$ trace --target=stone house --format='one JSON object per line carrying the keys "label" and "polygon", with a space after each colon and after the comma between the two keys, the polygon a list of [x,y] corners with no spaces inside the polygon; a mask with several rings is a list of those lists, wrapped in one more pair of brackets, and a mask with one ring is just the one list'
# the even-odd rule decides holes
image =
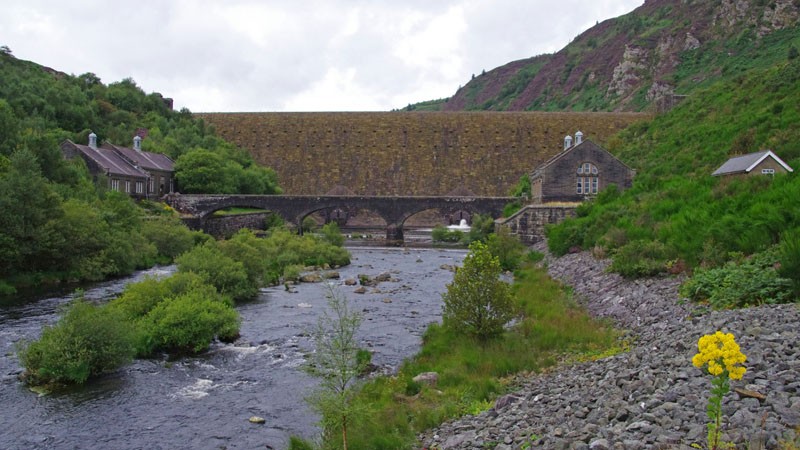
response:
{"label": "stone house", "polygon": [[770,150],[762,151],[734,157],[731,158],[711,174],[714,176],[732,176],[773,175],[777,173],[790,173],[794,170]]}
{"label": "stone house", "polygon": [[584,140],[582,132],[578,131],[575,135],[574,146],[571,135],[565,137],[563,150],[530,173],[532,199],[532,203],[571,202],[580,202],[591,198],[610,184],[615,184],[620,190],[629,189],[636,172],[606,150],[589,140]]}
{"label": "stone house", "polygon": [[79,157],[84,160],[95,181],[106,183],[108,189],[120,191],[137,198],[156,198],[175,191],[174,172],[174,162],[165,155],[141,150],[141,136],[134,137],[134,148],[121,147],[106,143],[102,146],[97,147],[97,135],[90,133],[88,145],[77,144],[67,139],[60,146],[63,156],[68,159]]}

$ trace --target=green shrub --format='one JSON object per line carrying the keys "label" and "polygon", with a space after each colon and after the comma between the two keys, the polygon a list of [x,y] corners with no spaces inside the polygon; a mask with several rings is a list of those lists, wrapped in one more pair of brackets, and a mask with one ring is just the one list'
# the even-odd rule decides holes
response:
{"label": "green shrub", "polygon": [[545,229],[548,240],[548,248],[555,256],[562,256],[568,253],[574,247],[581,248],[583,243],[585,230],[582,223],[580,223],[575,219],[568,219],[556,226],[548,225]]}
{"label": "green shrub", "polygon": [[240,321],[238,313],[226,303],[223,295],[209,296],[209,290],[200,288],[191,290],[159,303],[145,316],[137,322],[140,334],[139,353],[144,356],[160,350],[175,353],[196,353],[206,350],[214,338],[218,337],[222,340],[231,340],[238,336]]}
{"label": "green shrub", "polygon": [[26,369],[26,379],[32,384],[65,383],[82,383],[91,377],[115,370],[129,362],[134,354],[134,331],[131,325],[120,312],[112,308],[98,307],[79,299],[72,303],[58,322],[54,326],[45,327],[39,339],[24,346],[19,350],[19,359]]}
{"label": "green shrub", "polygon": [[450,242],[452,243],[462,241],[464,235],[462,231],[458,230],[451,230],[441,224],[437,224],[432,231],[432,242]]}
{"label": "green shrub", "polygon": [[470,226],[470,230],[465,234],[462,240],[463,244],[469,244],[478,241],[485,241],[490,234],[494,232],[494,219],[489,215],[475,214],[472,218],[472,222]]}
{"label": "green shrub", "polygon": [[515,201],[505,205],[502,213],[502,217],[507,218],[512,216],[519,211],[522,207],[521,201]]}
{"label": "green shrub", "polygon": [[674,253],[667,247],[659,241],[648,241],[638,240],[629,243],[620,248],[614,255],[610,270],[619,273],[625,277],[632,278],[652,276],[666,271],[668,261],[674,258]]}
{"label": "green shrub", "polygon": [[794,293],[795,297],[800,297],[800,228],[786,232],[783,236],[779,249],[779,259],[780,265],[778,272],[781,276],[792,281]]}
{"label": "green shrub", "polygon": [[501,269],[499,258],[491,254],[487,245],[480,242],[475,242],[470,245],[470,251],[465,258],[463,266],[456,271],[453,281],[447,285],[447,291],[442,295],[444,304],[443,315],[443,324],[447,327],[485,341],[502,333],[504,325],[513,317],[514,311],[513,301],[508,284],[499,279]]}
{"label": "green shrub", "polygon": [[304,269],[304,266],[296,264],[285,266],[282,277],[284,281],[298,281]]}
{"label": "green shrub", "polygon": [[193,272],[199,275],[208,283],[214,286],[220,293],[228,295],[235,300],[241,300],[251,298],[257,293],[259,286],[251,281],[242,262],[237,261],[223,254],[212,241],[202,246],[196,247],[175,260],[180,272]]}
{"label": "green shrub", "polygon": [[492,255],[496,256],[499,260],[502,270],[512,271],[518,268],[522,261],[524,252],[526,248],[520,241],[516,235],[512,234],[509,227],[502,226],[489,236],[486,241],[488,248]]}
{"label": "green shrub", "polygon": [[322,227],[321,231],[322,237],[325,241],[334,246],[341,247],[344,243],[345,239],[341,232],[340,228],[336,222],[329,222]]}
{"label": "green shrub", "polygon": [[191,249],[195,243],[195,233],[188,229],[177,217],[170,215],[161,215],[144,221],[141,228],[141,232],[148,241],[154,244],[158,252],[159,262],[164,263],[170,263],[178,256]]}
{"label": "green shrub", "polygon": [[707,302],[716,309],[738,308],[766,304],[784,303],[793,300],[791,280],[781,277],[774,267],[778,257],[776,250],[771,250],[740,261],[732,261],[719,268],[697,269],[692,278],[685,282],[680,289],[680,294],[684,297],[696,302]]}
{"label": "green shrub", "polygon": [[[129,320],[134,320],[146,315],[157,305],[165,300],[190,291],[204,290],[209,297],[217,297],[217,291],[213,286],[206,284],[201,276],[192,272],[178,272],[169,277],[161,278],[148,277],[138,282],[128,284],[120,296],[110,302],[109,307],[120,310]],[[227,298],[227,303],[232,306],[232,302]]]}
{"label": "green shrub", "polygon": [[316,450],[315,446],[312,442],[308,441],[296,436],[291,436],[290,439],[288,450]]}
{"label": "green shrub", "polygon": [[307,232],[311,232],[315,231],[318,227],[318,224],[314,218],[310,216],[306,216],[302,221],[301,226],[301,228],[304,233]]}

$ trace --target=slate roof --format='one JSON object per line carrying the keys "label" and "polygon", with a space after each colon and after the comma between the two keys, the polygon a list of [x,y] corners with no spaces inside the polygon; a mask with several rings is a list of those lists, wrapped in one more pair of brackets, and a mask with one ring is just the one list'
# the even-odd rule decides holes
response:
{"label": "slate roof", "polygon": [[758,152],[752,153],[731,158],[711,174],[714,176],[739,173],[748,173],[765,159],[771,157],[788,171],[792,173],[793,169],[789,166],[770,150],[766,150]]}
{"label": "slate roof", "polygon": [[141,170],[134,167],[117,153],[110,149],[102,148],[93,148],[89,146],[78,144],[68,140],[67,142],[76,148],[85,155],[94,161],[109,174],[133,177],[147,178],[148,174]]}
{"label": "slate roof", "polygon": [[143,169],[147,170],[174,171],[174,163],[170,158],[165,155],[143,151],[139,151],[129,148],[106,143],[100,148],[107,148],[112,149],[120,153],[125,158],[133,164]]}

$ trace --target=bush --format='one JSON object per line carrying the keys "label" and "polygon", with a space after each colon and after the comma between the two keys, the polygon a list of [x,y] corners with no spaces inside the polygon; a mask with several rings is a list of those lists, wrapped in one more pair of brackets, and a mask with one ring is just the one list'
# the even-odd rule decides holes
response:
{"label": "bush", "polygon": [[491,254],[486,244],[475,242],[470,245],[470,251],[464,261],[463,266],[456,271],[453,282],[447,285],[447,291],[442,295],[444,303],[443,324],[449,328],[476,337],[483,342],[502,333],[504,326],[514,315],[513,299],[508,284],[499,279],[501,268],[499,259]]}
{"label": "bush", "polygon": [[666,271],[667,267],[667,262],[674,258],[674,253],[667,247],[659,241],[648,241],[638,240],[629,243],[619,249],[613,258],[610,270],[619,273],[625,277],[632,278],[652,276]]}
{"label": "bush", "polygon": [[193,272],[201,276],[203,280],[212,285],[221,293],[231,296],[235,300],[241,300],[253,297],[257,292],[259,286],[251,281],[242,262],[237,261],[223,254],[212,241],[202,246],[199,246],[177,258],[176,263],[180,272]]}
{"label": "bush", "polygon": [[472,217],[472,221],[470,231],[466,233],[462,240],[466,244],[478,241],[485,241],[490,234],[494,232],[494,219],[489,215],[476,214]]}
{"label": "bush", "polygon": [[449,242],[453,243],[458,242],[462,240],[464,235],[462,231],[458,230],[451,230],[441,224],[437,224],[432,231],[432,242]]}
{"label": "bush", "polygon": [[323,240],[327,242],[332,245],[339,247],[343,246],[345,239],[340,230],[339,225],[335,222],[329,222],[322,227],[321,231]]}
{"label": "bush", "polygon": [[791,280],[793,285],[793,289],[795,297],[800,296],[800,229],[796,229],[785,233],[784,232],[779,249],[779,256],[780,266],[777,272],[783,277]]}
{"label": "bush", "polygon": [[162,215],[147,220],[142,224],[141,231],[145,238],[150,242],[154,244],[157,250],[159,262],[165,264],[171,263],[176,257],[191,249],[195,243],[195,232],[190,231],[177,217],[169,215]]}
{"label": "bush", "polygon": [[[150,277],[138,282],[128,284],[121,295],[110,302],[109,306],[121,311],[128,320],[136,320],[146,315],[157,305],[163,301],[190,291],[205,289],[208,296],[217,296],[217,291],[213,286],[206,284],[201,276],[191,272],[178,272],[169,277],[161,279]],[[232,306],[232,302],[228,298],[227,303]]]}
{"label": "bush", "polygon": [[90,377],[113,371],[129,362],[134,355],[134,331],[130,323],[115,309],[95,306],[79,299],[71,304],[62,318],[53,326],[45,327],[39,340],[30,343],[19,350],[19,359],[26,369],[26,380],[32,384],[65,383],[83,383]]}
{"label": "bush", "polygon": [[173,353],[197,353],[207,349],[214,338],[218,337],[222,340],[231,340],[238,336],[240,321],[238,313],[227,304],[224,298],[218,294],[210,296],[209,289],[198,288],[190,290],[173,298],[160,302],[144,317],[138,323],[141,332],[139,350],[140,355],[148,355],[155,351],[161,350]]}
{"label": "bush", "polygon": [[548,240],[548,248],[555,256],[562,256],[568,253],[572,247],[576,247],[580,248],[583,242],[585,230],[580,222],[574,219],[568,219],[556,226],[548,225],[545,229]]}
{"label": "bush", "polygon": [[486,242],[490,252],[499,259],[500,265],[503,270],[514,270],[519,267],[522,261],[524,252],[526,248],[520,241],[518,237],[512,233],[508,227],[502,226],[487,238]]}
{"label": "bush", "polygon": [[791,280],[781,277],[774,267],[777,260],[777,253],[772,249],[739,262],[731,261],[721,268],[699,269],[694,273],[693,277],[682,285],[679,293],[684,297],[696,302],[708,302],[714,309],[738,308],[766,304],[784,303],[792,300]]}

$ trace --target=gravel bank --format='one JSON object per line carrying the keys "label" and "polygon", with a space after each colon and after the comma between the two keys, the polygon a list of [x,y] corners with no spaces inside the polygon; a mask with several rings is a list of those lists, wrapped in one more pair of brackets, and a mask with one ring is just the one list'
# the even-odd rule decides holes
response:
{"label": "gravel bank", "polygon": [[797,439],[795,431],[800,425],[800,308],[796,305],[770,306],[702,314],[679,302],[677,291],[681,278],[667,277],[631,281],[603,272],[609,262],[595,259],[585,252],[547,261],[550,275],[573,287],[576,296],[593,315],[613,319],[617,326],[630,331],[634,342],[629,352],[601,360],[567,366],[527,379],[517,392],[500,398],[492,410],[445,424],[420,436],[423,448],[452,449],[489,449],[504,450],[533,448],[556,449],[688,449],[695,443],[705,446],[707,420],[705,411],[711,378],[690,364],[699,337],[717,330],[733,333],[747,357],[747,372],[742,380],[732,382],[732,387],[763,393],[763,400],[732,392],[723,399],[724,439],[737,443],[737,448],[777,448],[782,439]]}

